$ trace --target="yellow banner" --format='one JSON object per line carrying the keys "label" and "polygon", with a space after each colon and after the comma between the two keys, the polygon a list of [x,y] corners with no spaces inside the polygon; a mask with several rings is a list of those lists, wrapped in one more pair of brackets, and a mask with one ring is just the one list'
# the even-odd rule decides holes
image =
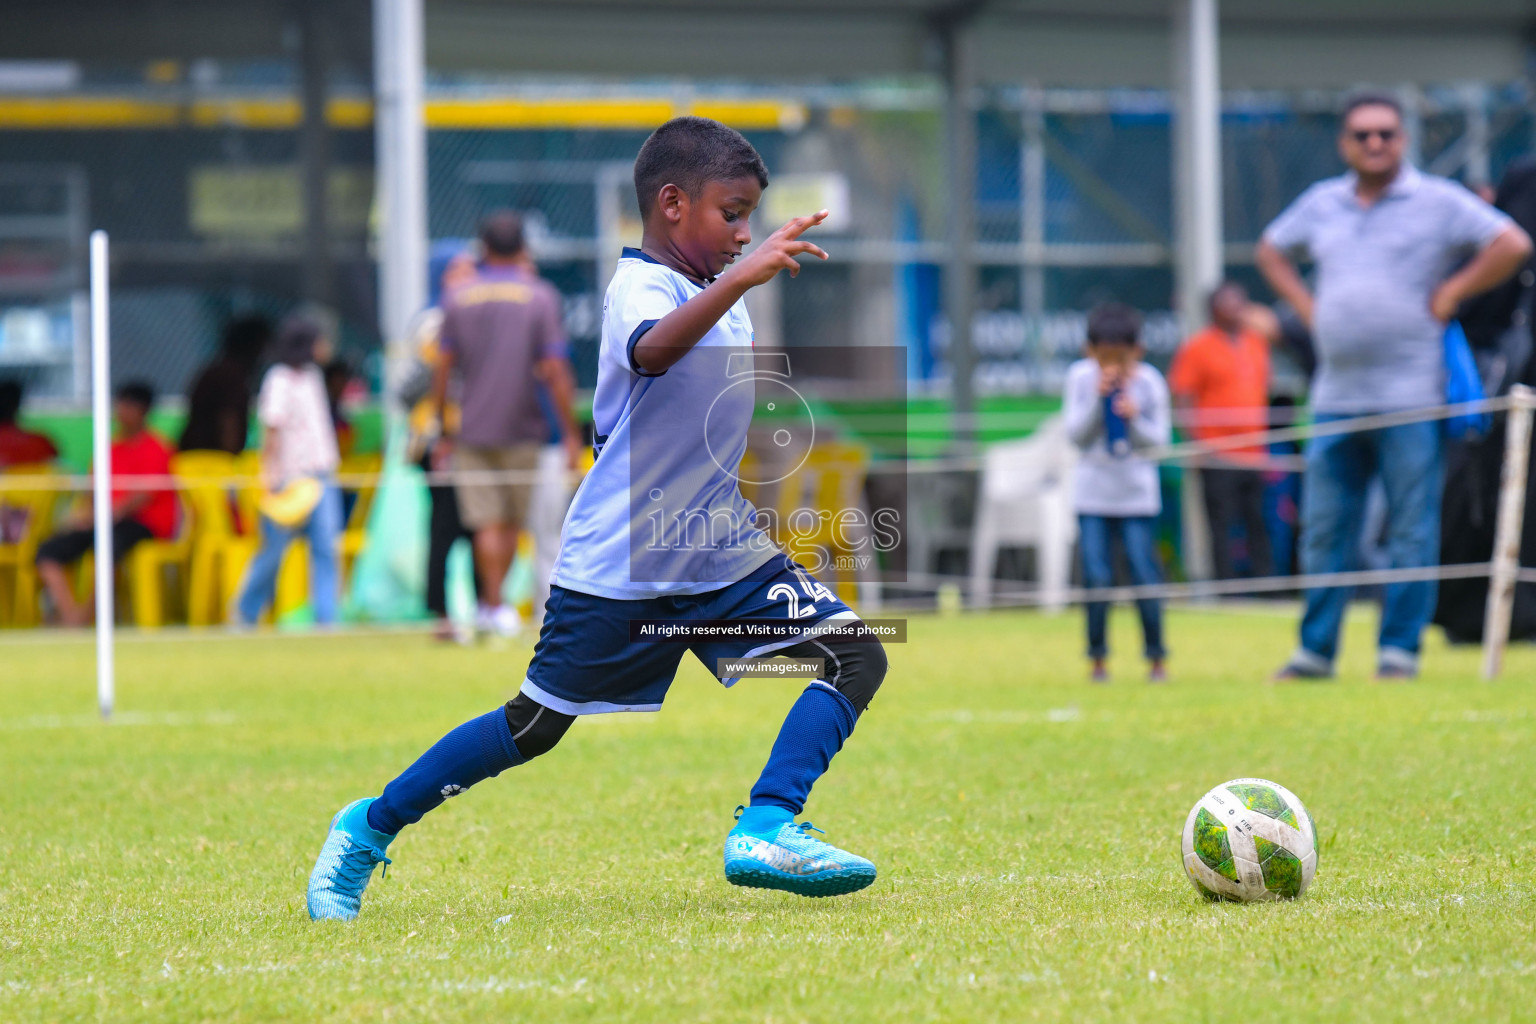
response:
{"label": "yellow banner", "polygon": [[[299,235],[305,219],[300,167],[286,164],[255,166],[204,165],[194,168],[189,175],[189,223],[195,234],[229,240],[272,241]],[[329,176],[327,211],[331,228],[342,231],[362,231],[368,223],[374,178],[370,168],[334,168]]]}

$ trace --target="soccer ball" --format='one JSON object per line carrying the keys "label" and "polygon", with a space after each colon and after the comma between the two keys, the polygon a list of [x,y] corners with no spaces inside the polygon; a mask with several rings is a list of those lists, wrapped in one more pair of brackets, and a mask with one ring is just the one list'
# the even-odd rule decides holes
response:
{"label": "soccer ball", "polygon": [[1317,835],[1313,819],[1297,797],[1279,784],[1258,778],[1239,778],[1219,785],[1203,796],[1190,812],[1184,828],[1182,843],[1184,867],[1195,889],[1208,899],[1248,902],[1297,898],[1313,879],[1317,861]]}

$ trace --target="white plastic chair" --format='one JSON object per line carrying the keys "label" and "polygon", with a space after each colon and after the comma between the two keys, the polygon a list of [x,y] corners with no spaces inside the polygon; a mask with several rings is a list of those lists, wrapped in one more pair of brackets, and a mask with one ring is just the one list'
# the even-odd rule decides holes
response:
{"label": "white plastic chair", "polygon": [[1029,547],[1035,550],[1042,608],[1058,611],[1066,606],[1066,592],[1070,584],[1072,551],[1078,535],[1072,500],[1072,473],[1078,453],[1066,434],[1065,423],[1059,415],[1048,418],[1027,438],[993,445],[985,451],[977,501],[971,557],[971,590],[973,605],[983,608],[991,603],[997,555],[1001,547]]}

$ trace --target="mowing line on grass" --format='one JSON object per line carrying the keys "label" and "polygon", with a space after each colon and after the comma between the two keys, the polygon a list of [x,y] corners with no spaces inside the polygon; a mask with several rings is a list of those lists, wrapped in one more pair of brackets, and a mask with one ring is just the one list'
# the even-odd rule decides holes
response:
{"label": "mowing line on grass", "polygon": [[42,729],[109,728],[116,726],[181,726],[232,725],[238,723],[238,717],[232,713],[218,712],[195,714],[172,712],[129,712],[114,713],[111,725],[104,723],[99,714],[60,715],[41,715],[9,720],[0,719],[0,731],[12,731]]}

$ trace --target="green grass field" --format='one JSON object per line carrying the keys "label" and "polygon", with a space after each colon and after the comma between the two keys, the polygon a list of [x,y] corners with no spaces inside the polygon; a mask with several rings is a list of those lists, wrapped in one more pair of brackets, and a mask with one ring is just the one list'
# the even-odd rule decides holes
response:
{"label": "green grass field", "polygon": [[[606,716],[577,723],[558,750],[450,802],[394,844],[389,877],[374,880],[357,923],[314,926],[304,914],[304,883],[332,812],[350,798],[371,793],[446,729],[511,695],[529,650],[435,649],[418,635],[124,639],[119,650],[119,723],[104,727],[93,719],[93,648],[85,637],[0,641],[0,1020],[922,1021],[927,1020],[1529,1020],[1536,983],[1535,650],[1512,650],[1503,683],[1477,681],[1478,652],[1431,644],[1425,680],[1407,687],[1369,683],[1371,618],[1353,619],[1341,683],[1275,688],[1261,682],[1293,644],[1292,616],[1265,611],[1173,611],[1174,685],[1149,688],[1129,656],[1108,689],[1083,683],[1078,616],[914,617],[909,644],[893,648],[887,685],[813,797],[807,816],[882,870],[872,889],[833,901],[731,888],[721,878],[721,841],[798,686],[759,679],[724,692],[690,658],[662,714]],[[1242,774],[1276,778],[1306,800],[1321,830],[1321,861],[1312,890],[1293,904],[1205,905],[1180,869],[1179,835],[1187,809],[1211,785]],[[1118,650],[1135,650],[1130,613],[1116,613]]]}

